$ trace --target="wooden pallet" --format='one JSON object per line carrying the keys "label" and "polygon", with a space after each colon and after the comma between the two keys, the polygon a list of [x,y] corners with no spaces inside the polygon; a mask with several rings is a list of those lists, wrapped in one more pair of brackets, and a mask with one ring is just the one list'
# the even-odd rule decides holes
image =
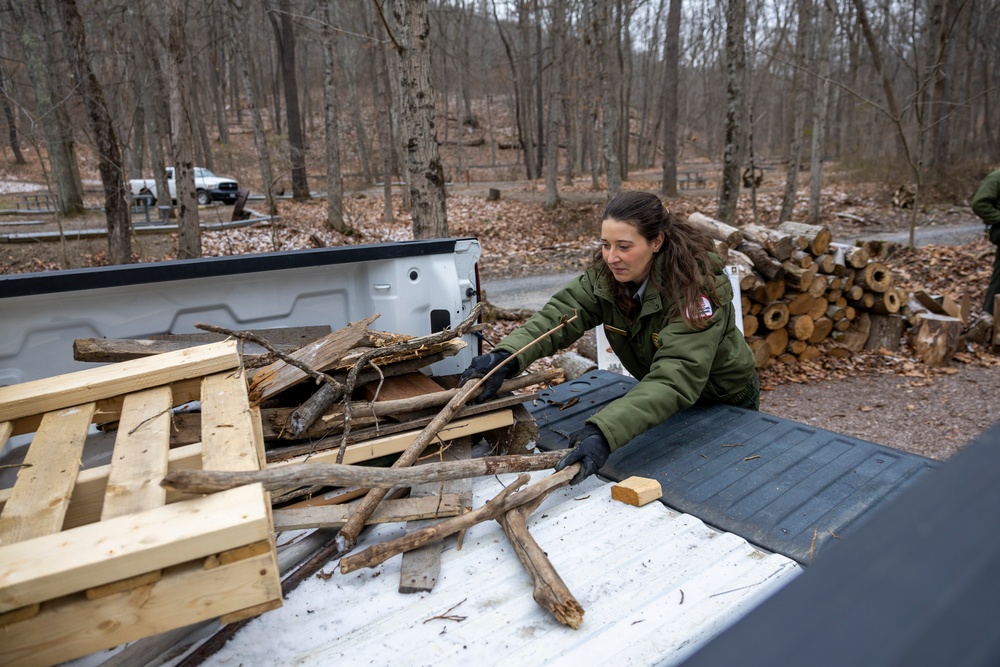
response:
{"label": "wooden pallet", "polygon": [[[281,606],[281,592],[268,494],[257,484],[203,497],[168,494],[158,484],[167,471],[184,466],[220,470],[254,470],[265,466],[259,411],[250,407],[236,344],[228,340],[0,389],[0,447],[13,434],[34,433],[13,488],[0,491],[0,665],[49,665],[207,619],[218,618],[225,623]],[[202,404],[202,437],[196,458],[169,449],[171,407],[199,398]],[[119,419],[111,464],[79,471],[81,456],[92,423]]]}

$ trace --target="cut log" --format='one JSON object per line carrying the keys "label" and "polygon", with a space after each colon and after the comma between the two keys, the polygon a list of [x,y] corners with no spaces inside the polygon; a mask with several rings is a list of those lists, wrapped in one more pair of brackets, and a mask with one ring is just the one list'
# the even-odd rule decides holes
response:
{"label": "cut log", "polygon": [[799,315],[790,319],[787,329],[790,335],[796,339],[801,340],[805,340],[809,339],[813,332],[815,327],[814,322],[808,315]]}
{"label": "cut log", "polygon": [[787,261],[783,263],[785,270],[784,279],[788,285],[801,291],[807,291],[812,282],[816,273],[816,266],[813,264],[806,268],[800,267],[791,262]]}
{"label": "cut log", "polygon": [[833,330],[834,321],[824,315],[814,321],[814,326],[812,334],[809,336],[808,341],[815,344],[823,341]]}
{"label": "cut log", "polygon": [[809,344],[798,356],[799,361],[807,361],[818,358],[822,355],[822,350],[815,346]]}
{"label": "cut log", "polygon": [[764,247],[771,256],[780,261],[788,260],[795,248],[792,236],[765,227],[753,224],[748,224],[741,227],[745,238]]}
{"label": "cut log", "polygon": [[750,258],[756,271],[767,281],[780,280],[784,278],[785,268],[782,263],[769,255],[765,249],[761,245],[745,240],[737,246],[738,250]]}
{"label": "cut log", "polygon": [[747,340],[754,357],[755,363],[755,368],[764,368],[771,357],[769,344],[762,338],[754,338]]}
{"label": "cut log", "polygon": [[803,268],[806,268],[814,263],[814,259],[811,254],[804,250],[796,250],[792,252],[789,261]]}
{"label": "cut log", "polygon": [[765,336],[765,340],[768,344],[770,348],[770,352],[772,357],[778,356],[786,350],[788,342],[788,334],[787,329],[783,328],[770,332]]}
{"label": "cut log", "polygon": [[898,293],[894,289],[890,289],[883,293],[875,295],[875,302],[871,308],[872,312],[883,315],[895,314],[899,312],[901,305]]}
{"label": "cut log", "polygon": [[957,349],[963,326],[959,318],[927,312],[920,315],[917,324],[909,329],[908,336],[910,346],[925,363],[935,366],[948,365]]}
{"label": "cut log", "polygon": [[836,264],[834,257],[828,253],[817,256],[815,262],[818,272],[829,274],[833,274]]}
{"label": "cut log", "polygon": [[764,310],[761,317],[762,323],[767,330],[776,330],[783,329],[787,324],[790,316],[789,312],[788,305],[782,302],[776,301],[769,304]]}
{"label": "cut log", "polygon": [[759,320],[756,315],[748,314],[743,316],[743,328],[742,328],[744,336],[748,338],[755,335],[759,328]]}
{"label": "cut log", "polygon": [[832,239],[831,233],[827,227],[818,225],[811,225],[804,223],[798,223],[790,221],[785,221],[778,226],[777,230],[795,237],[804,238],[808,241],[807,247],[812,254],[817,256],[825,253]]}
{"label": "cut log", "polygon": [[787,303],[789,314],[792,316],[801,315],[807,313],[814,304],[816,297],[807,292],[788,294],[785,295],[791,297]]}
{"label": "cut log", "polygon": [[864,268],[869,262],[871,258],[870,254],[866,248],[862,246],[853,246],[845,244],[835,243],[830,243],[830,249],[836,254],[833,256],[843,255],[843,265],[857,269]]}
{"label": "cut log", "polygon": [[825,275],[815,274],[805,291],[815,297],[820,297],[828,290],[830,283],[830,276]]}
{"label": "cut log", "polygon": [[886,292],[892,285],[892,275],[888,267],[884,263],[876,261],[870,261],[863,269],[859,269],[855,275],[854,284],[859,285],[867,291],[882,293]]}
{"label": "cut log", "polygon": [[566,380],[573,380],[598,368],[597,364],[594,361],[574,352],[566,352],[559,355],[555,358],[555,366],[564,372]]}
{"label": "cut log", "polygon": [[725,242],[729,248],[738,248],[743,240],[743,233],[741,230],[697,212],[689,215],[687,221],[710,236],[711,238]]}
{"label": "cut log", "polygon": [[876,351],[884,349],[894,352],[899,349],[903,333],[904,318],[898,315],[871,315],[871,330],[865,346],[865,350]]}
{"label": "cut log", "polygon": [[765,285],[765,290],[768,298],[767,303],[778,300],[783,298],[787,289],[787,284],[784,279],[769,280]]}

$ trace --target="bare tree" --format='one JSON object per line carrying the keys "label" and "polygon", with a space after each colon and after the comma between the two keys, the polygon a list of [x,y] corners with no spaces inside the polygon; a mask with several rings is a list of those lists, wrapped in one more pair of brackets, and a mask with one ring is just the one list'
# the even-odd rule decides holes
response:
{"label": "bare tree", "polygon": [[429,42],[429,25],[426,0],[394,0],[392,5],[393,29],[389,33],[396,50],[396,68],[400,91],[401,129],[410,192],[413,235],[415,239],[447,237],[448,232],[444,173],[438,148],[434,104],[435,96],[431,78],[431,66]]}
{"label": "bare tree", "polygon": [[820,213],[820,203],[827,120],[828,116],[830,83],[830,55],[834,26],[833,0],[821,1],[821,17],[819,23],[819,37],[817,49],[817,74],[812,117],[811,155],[810,170],[810,189],[808,223],[818,224]]}
{"label": "bare tree", "polygon": [[15,159],[15,163],[23,166],[26,162],[21,151],[18,135],[16,118],[11,101],[7,91],[9,84],[9,78],[5,71],[0,71],[0,98],[2,98],[3,113],[8,127],[8,141]]}
{"label": "bare tree", "polygon": [[620,161],[618,133],[619,127],[619,117],[617,89],[614,79],[615,72],[609,68],[617,61],[613,45],[620,27],[615,21],[612,9],[612,0],[593,0],[595,4],[592,17],[593,33],[596,38],[595,50],[598,60],[597,67],[599,86],[601,118],[602,155],[607,181],[608,197],[612,198],[622,191],[622,170]]}
{"label": "bare tree", "polygon": [[278,0],[277,19],[273,10],[268,13],[274,32],[280,60],[287,123],[293,199],[308,199],[310,195],[305,163],[305,148],[299,106],[295,59],[296,42],[293,26],[289,0]]}
{"label": "bare tree", "polygon": [[793,103],[792,108],[792,130],[788,144],[786,180],[778,222],[791,220],[797,196],[798,184],[798,176],[802,155],[803,134],[805,125],[805,109],[807,96],[805,71],[808,54],[808,36],[810,32],[812,17],[811,5],[813,0],[796,0],[798,22],[796,34],[795,55],[795,65],[792,80]]}
{"label": "bare tree", "polygon": [[726,81],[725,138],[723,146],[723,166],[717,217],[722,221],[732,225],[735,221],[740,185],[740,169],[744,116],[744,104],[742,92],[742,83],[745,67],[744,33],[746,20],[746,0],[726,0]]}
{"label": "bare tree", "polygon": [[26,66],[33,85],[38,112],[44,133],[48,156],[58,195],[58,208],[62,215],[77,215],[83,212],[82,190],[65,114],[57,112],[60,103],[55,97],[56,88],[52,76],[56,69],[52,63],[51,47],[55,40],[50,33],[50,27],[56,24],[50,16],[48,3],[43,0],[8,0],[7,5],[14,16]]}
{"label": "bare tree", "polygon": [[664,195],[672,197],[677,195],[677,177],[678,157],[677,134],[679,118],[679,110],[680,32],[682,0],[670,0],[664,39],[663,116],[663,134],[662,138],[663,164],[662,189]]}
{"label": "bare tree", "polygon": [[548,106],[548,126],[546,134],[546,195],[544,205],[546,209],[556,208],[560,203],[558,188],[558,176],[559,166],[558,162],[559,148],[558,132],[561,103],[561,73],[564,50],[565,8],[563,0],[552,0],[550,8],[551,16],[552,63],[550,78]]}
{"label": "bare tree", "polygon": [[339,115],[337,105],[338,99],[335,72],[336,54],[332,26],[333,17],[331,9],[332,3],[326,3],[324,10],[324,19],[321,36],[324,58],[324,114],[327,173],[327,224],[333,230],[346,235],[353,235],[355,230],[344,221],[343,202],[343,185],[341,175],[341,166],[339,136]]}
{"label": "bare tree", "polygon": [[104,205],[107,222],[109,261],[115,264],[131,263],[131,224],[129,200],[130,195],[124,171],[121,147],[110,116],[103,91],[91,66],[83,20],[77,8],[76,0],[62,0],[56,3],[64,28],[70,59],[73,64],[75,78],[89,118],[96,145],[98,165],[104,192]]}
{"label": "bare tree", "polygon": [[178,222],[178,259],[185,259],[201,257],[201,233],[197,201],[192,150],[193,146],[191,90],[192,80],[191,73],[190,50],[185,38],[185,0],[166,0],[167,24],[167,51],[174,175],[177,206],[176,215]]}

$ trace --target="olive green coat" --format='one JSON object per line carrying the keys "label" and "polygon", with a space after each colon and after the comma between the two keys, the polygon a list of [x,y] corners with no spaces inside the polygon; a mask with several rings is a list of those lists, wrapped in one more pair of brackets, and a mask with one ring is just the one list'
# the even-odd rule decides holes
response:
{"label": "olive green coat", "polygon": [[564,316],[579,316],[563,328],[533,345],[519,356],[519,373],[535,360],[569,346],[587,331],[602,324],[611,346],[627,371],[640,381],[624,395],[612,402],[587,420],[601,429],[613,451],[641,433],[701,399],[719,403],[738,404],[757,388],[753,354],[737,326],[730,282],[721,271],[716,275],[717,285],[714,312],[703,329],[693,329],[686,322],[675,305],[669,302],[651,285],[646,288],[639,316],[631,324],[615,305],[607,278],[599,277],[595,269],[590,269],[555,294],[547,304],[497,345],[497,349],[513,353],[556,326]]}

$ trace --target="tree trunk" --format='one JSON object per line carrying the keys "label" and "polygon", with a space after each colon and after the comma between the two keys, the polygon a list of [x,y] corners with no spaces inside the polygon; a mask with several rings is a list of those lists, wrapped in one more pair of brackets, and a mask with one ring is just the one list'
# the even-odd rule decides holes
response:
{"label": "tree trunk", "polygon": [[677,194],[677,167],[678,157],[677,134],[679,119],[679,111],[680,31],[682,0],[670,0],[667,19],[664,50],[664,87],[663,96],[664,100],[663,115],[663,167],[662,188],[664,195],[674,198]]}
{"label": "tree trunk", "polygon": [[806,100],[806,78],[803,72],[807,65],[808,44],[811,22],[811,0],[797,0],[798,18],[795,54],[796,65],[792,80],[793,94],[793,122],[792,135],[788,145],[786,182],[778,222],[792,219],[797,196],[799,167],[801,162]]}
{"label": "tree trunk", "polygon": [[[269,150],[267,143],[264,126],[250,68],[250,61],[246,52],[244,43],[238,33],[233,40],[236,56],[236,61],[242,82],[253,129],[254,141],[259,163],[262,182],[269,215],[275,217],[278,213],[277,204],[274,191],[276,182],[273,175]],[[239,16],[232,7],[230,19],[237,26]]]}
{"label": "tree trunk", "polygon": [[609,71],[610,65],[618,60],[613,48],[612,37],[619,29],[612,16],[611,0],[594,0],[593,28],[596,39],[597,68],[599,87],[601,118],[601,137],[602,155],[607,182],[608,199],[618,196],[622,189],[622,172],[619,154],[617,96],[614,81],[615,72]]}
{"label": "tree trunk", "polygon": [[167,51],[174,171],[177,205],[178,235],[178,259],[196,258],[201,256],[201,235],[193,169],[192,152],[191,93],[190,48],[186,41],[185,16],[184,10],[186,3],[182,0],[166,0],[168,27]]}
{"label": "tree trunk", "polygon": [[0,97],[2,97],[2,103],[4,116],[8,126],[8,140],[17,165],[22,165],[26,163],[20,148],[15,114],[11,105],[7,90],[7,82],[8,76],[4,73],[0,73]]}
{"label": "tree trunk", "polygon": [[723,165],[717,219],[730,224],[735,224],[740,184],[740,166],[742,151],[744,108],[742,85],[745,67],[744,33],[746,20],[746,0],[726,0],[726,70],[727,74],[725,132],[723,151]]}
{"label": "tree trunk", "polygon": [[546,134],[546,195],[544,205],[547,210],[555,209],[560,203],[558,189],[559,121],[562,91],[561,78],[564,56],[565,7],[563,0],[553,0],[551,7],[551,32],[553,55],[551,71],[548,103],[549,111],[548,128]]}
{"label": "tree trunk", "polygon": [[51,63],[51,46],[53,39],[46,29],[56,24],[48,14],[48,7],[36,0],[8,0],[7,4],[10,8],[17,24],[17,33],[21,44],[27,70],[32,83],[45,137],[47,152],[58,195],[58,205],[60,213],[67,216],[83,213],[82,189],[76,172],[68,127],[62,120],[63,116],[55,111],[58,107],[52,73],[57,70]]}
{"label": "tree trunk", "polygon": [[100,175],[104,192],[104,202],[108,231],[108,243],[109,261],[115,264],[131,263],[131,223],[128,188],[123,170],[123,159],[120,144],[109,113],[104,94],[90,63],[83,20],[77,8],[76,0],[60,0],[57,5],[65,32],[69,55],[94,137]]}
{"label": "tree trunk", "polygon": [[322,28],[322,43],[324,58],[324,113],[327,179],[327,225],[333,230],[343,234],[352,235],[355,230],[344,222],[343,208],[343,190],[339,142],[339,117],[337,105],[337,92],[335,74],[336,49],[331,28],[333,21],[332,3],[326,3],[324,7],[324,22]]}
{"label": "tree trunk", "polygon": [[295,61],[295,37],[292,21],[290,0],[279,0],[278,4],[280,16],[275,20],[273,13],[269,14],[275,34],[280,60],[287,124],[293,198],[297,200],[309,199],[310,195],[305,163],[305,150],[299,106],[297,80]]}
{"label": "tree trunk", "polygon": [[440,238],[448,236],[444,175],[438,147],[434,104],[435,96],[431,78],[430,35],[427,0],[394,0],[392,7],[396,33],[395,38],[398,57],[396,62],[401,98],[402,141],[404,146],[410,193],[414,239]]}
{"label": "tree trunk", "polygon": [[822,2],[822,15],[820,27],[818,72],[812,117],[811,159],[810,166],[810,188],[808,224],[818,224],[820,216],[820,201],[822,185],[822,172],[825,149],[825,142],[828,111],[829,106],[831,45],[835,26],[833,12],[827,2]]}
{"label": "tree trunk", "polygon": [[[391,113],[392,103],[377,105],[379,142],[383,188],[383,218],[386,223],[392,223],[394,219],[392,199],[392,183],[395,172],[393,168],[395,152],[395,143],[393,139],[393,127]],[[396,98],[392,95],[387,62],[387,52],[388,46],[379,45],[374,52],[376,67],[374,86],[376,93],[381,99],[390,101]]]}

